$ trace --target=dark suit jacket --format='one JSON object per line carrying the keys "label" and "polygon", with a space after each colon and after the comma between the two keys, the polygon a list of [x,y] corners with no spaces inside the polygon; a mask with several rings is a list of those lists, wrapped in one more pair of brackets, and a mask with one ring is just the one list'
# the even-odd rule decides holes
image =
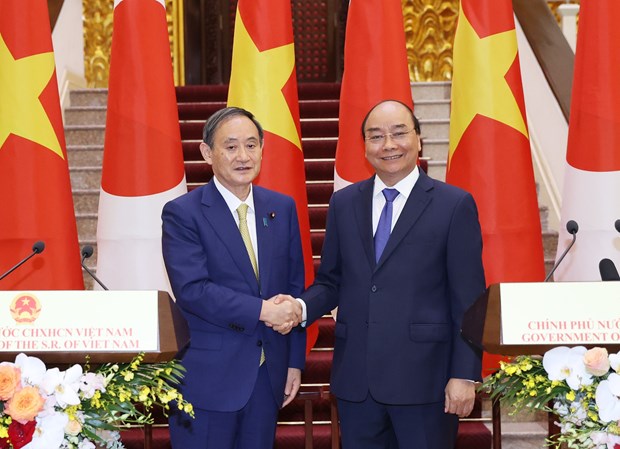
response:
{"label": "dark suit jacket", "polygon": [[288,367],[303,368],[305,357],[305,332],[293,331],[287,336],[283,336],[264,325],[259,319],[262,300],[279,293],[299,295],[304,287],[304,274],[301,241],[294,201],[290,197],[255,186],[253,188],[258,246],[260,285],[257,281],[235,220],[214,183],[210,183],[166,204],[163,210],[163,256],[176,300],[189,324],[191,341],[181,360],[187,370],[181,391],[195,407],[217,411],[237,411],[246,404],[253,390],[258,373],[261,348],[265,351],[268,371],[276,403],[282,404]]}
{"label": "dark suit jacket", "polygon": [[372,223],[372,198],[374,178],[354,184],[334,193],[330,202],[321,265],[314,283],[301,297],[307,303],[308,324],[338,305],[331,387],[337,397],[351,401],[363,401],[370,390],[375,400],[389,404],[418,404],[444,401],[444,389],[449,378],[480,379],[480,354],[469,346],[459,333],[464,312],[485,289],[485,283],[481,257],[482,241],[475,203],[471,195],[460,189],[432,179],[421,173],[394,228],[379,262],[375,263]]}

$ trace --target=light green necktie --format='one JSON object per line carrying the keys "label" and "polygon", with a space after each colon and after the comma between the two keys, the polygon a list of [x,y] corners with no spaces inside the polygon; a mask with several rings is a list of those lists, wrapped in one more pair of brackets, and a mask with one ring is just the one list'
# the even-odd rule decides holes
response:
{"label": "light green necktie", "polygon": [[[253,268],[257,281],[259,278],[258,267],[254,251],[252,244],[248,227],[247,222],[247,215],[248,205],[242,202],[237,209],[237,213],[239,218],[239,228],[242,239],[244,243],[250,259],[251,264]],[[259,366],[263,364],[265,360],[265,355],[264,350],[261,346],[261,354],[260,359]]]}
{"label": "light green necktie", "polygon": [[239,228],[242,239],[244,243],[250,259],[250,261],[257,279],[259,278],[258,267],[254,251],[252,244],[248,227],[247,222],[247,216],[248,204],[242,203],[237,209],[239,220]]}

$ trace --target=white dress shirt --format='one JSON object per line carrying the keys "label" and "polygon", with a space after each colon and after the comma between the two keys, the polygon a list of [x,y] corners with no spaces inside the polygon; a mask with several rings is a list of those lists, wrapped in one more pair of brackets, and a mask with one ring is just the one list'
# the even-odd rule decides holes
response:
{"label": "white dress shirt", "polygon": [[390,232],[392,231],[402,211],[409,196],[419,177],[419,168],[416,166],[412,172],[392,187],[387,187],[379,177],[375,176],[372,201],[372,216],[373,236],[375,235],[380,217],[382,211],[386,202],[385,198],[382,192],[385,188],[397,189],[399,193],[393,202],[391,227]]}
{"label": "white dress shirt", "polygon": [[223,197],[238,227],[239,227],[239,218],[237,210],[240,204],[244,203],[248,205],[247,216],[247,224],[257,264],[258,264],[258,250],[256,224],[256,215],[254,206],[252,185],[250,183],[250,191],[248,196],[245,201],[242,201],[220,183],[216,176],[214,176],[213,181],[217,189]]}

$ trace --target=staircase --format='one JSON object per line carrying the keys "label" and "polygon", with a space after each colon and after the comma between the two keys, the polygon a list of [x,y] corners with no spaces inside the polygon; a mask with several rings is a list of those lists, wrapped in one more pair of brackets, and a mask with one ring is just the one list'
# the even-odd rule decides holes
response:
{"label": "staircase", "polygon": [[[96,225],[103,148],[107,91],[103,89],[89,89],[71,92],[71,107],[65,111],[65,131],[80,245],[91,244],[95,249],[95,253],[88,262],[89,267],[94,269],[96,265]],[[325,226],[327,205],[333,189],[333,168],[338,129],[338,109],[339,85],[307,83],[299,85],[302,142],[304,150],[314,268],[318,267]],[[319,322],[319,339],[308,357],[300,397],[280,413],[275,449],[304,449],[309,433],[313,438],[314,449],[331,448],[331,437],[337,430],[333,423],[335,407],[329,392],[329,378],[334,340],[333,335],[333,319],[324,316]],[[202,160],[198,147],[204,122],[213,112],[225,106],[228,86],[189,86],[177,88],[177,96],[187,182],[190,190],[208,181],[212,175],[210,167]],[[444,180],[448,145],[450,83],[419,83],[412,86],[416,114],[420,119],[423,138],[423,168],[434,178]],[[539,423],[547,417],[536,416],[512,417],[505,415],[504,420],[504,448],[542,447],[542,435],[544,430]],[[462,422],[459,433],[458,449],[485,449],[491,447],[489,431],[481,421]],[[543,233],[547,258],[552,261],[555,251],[555,234],[547,231],[542,207]],[[123,439],[129,449],[142,447],[140,431],[125,432]],[[166,427],[154,430],[154,448],[169,448]],[[490,417],[489,403],[484,402],[478,406],[478,416]],[[85,275],[86,288],[91,288],[93,282]],[[533,446],[524,446],[527,441],[532,442]]]}

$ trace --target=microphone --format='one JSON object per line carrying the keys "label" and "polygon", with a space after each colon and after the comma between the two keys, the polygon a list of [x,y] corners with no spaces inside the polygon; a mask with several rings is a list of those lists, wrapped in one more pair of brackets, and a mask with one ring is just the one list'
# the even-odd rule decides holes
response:
{"label": "microphone", "polygon": [[568,232],[572,235],[573,239],[569,245],[564,251],[549,273],[544,280],[546,283],[551,277],[562,261],[568,252],[574,244],[576,240],[576,235],[579,229],[577,222],[573,220],[569,220],[566,224],[566,228]]}
{"label": "microphone", "polygon": [[45,243],[42,241],[38,241],[33,244],[32,249],[32,253],[23,259],[18,263],[6,272],[0,276],[0,280],[4,279],[7,276],[35,255],[40,253],[44,251],[45,247]]}
{"label": "microphone", "polygon": [[81,265],[84,270],[105,290],[109,290],[97,276],[85,265],[84,261],[92,256],[94,251],[92,246],[87,245],[82,248],[81,254],[82,258],[81,261]]}
{"label": "microphone", "polygon": [[602,281],[620,281],[620,276],[613,261],[607,258],[603,258],[599,263],[599,269]]}

